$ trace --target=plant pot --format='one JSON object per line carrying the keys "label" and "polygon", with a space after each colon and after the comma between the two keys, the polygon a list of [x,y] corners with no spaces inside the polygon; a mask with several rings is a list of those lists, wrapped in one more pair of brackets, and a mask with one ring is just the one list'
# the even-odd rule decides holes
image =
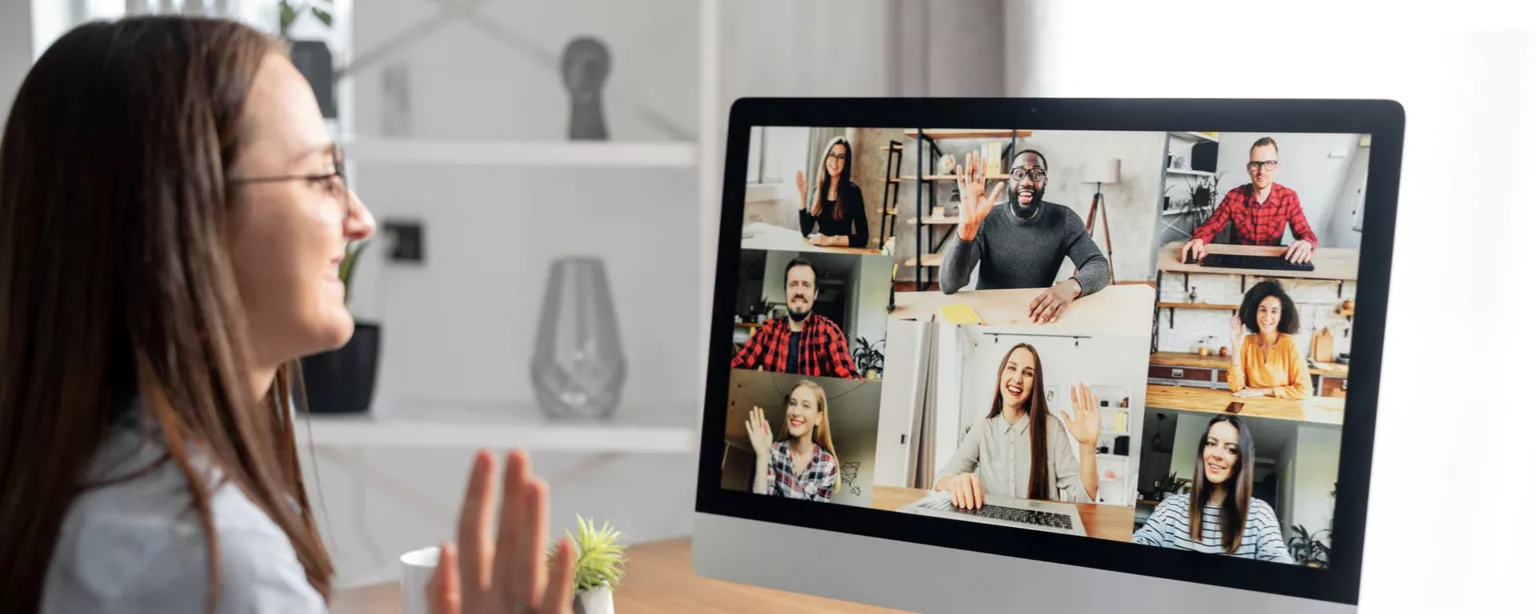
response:
{"label": "plant pot", "polygon": [[573,614],[614,614],[613,593],[606,586],[579,592],[575,595],[573,607]]}
{"label": "plant pot", "polygon": [[302,362],[308,405],[312,413],[325,414],[362,413],[368,411],[374,393],[381,333],[380,325],[358,322],[350,340],[342,347],[305,358]]}

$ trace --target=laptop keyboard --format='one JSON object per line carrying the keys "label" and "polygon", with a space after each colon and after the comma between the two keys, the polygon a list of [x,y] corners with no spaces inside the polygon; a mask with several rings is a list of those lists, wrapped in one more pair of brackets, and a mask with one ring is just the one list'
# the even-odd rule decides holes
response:
{"label": "laptop keyboard", "polygon": [[1280,256],[1266,256],[1231,254],[1207,254],[1199,263],[1205,267],[1210,267],[1311,272],[1315,270],[1315,266],[1310,262],[1292,263]]}
{"label": "laptop keyboard", "polygon": [[965,510],[954,507],[949,499],[936,497],[921,503],[922,507],[938,511],[1003,521],[1027,525],[1068,530],[1073,530],[1072,517],[1066,514],[1036,510],[1028,510],[1009,507],[984,504],[978,509]]}

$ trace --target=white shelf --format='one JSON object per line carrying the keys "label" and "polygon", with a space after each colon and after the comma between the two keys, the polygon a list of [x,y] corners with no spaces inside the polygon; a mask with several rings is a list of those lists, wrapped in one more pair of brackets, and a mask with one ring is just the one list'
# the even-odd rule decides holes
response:
{"label": "white shelf", "polygon": [[[323,447],[460,448],[464,449],[483,448],[497,450],[516,448],[532,451],[677,454],[693,452],[698,441],[695,431],[689,428],[623,421],[573,420],[567,421],[544,419],[535,406],[510,404],[392,403],[367,414],[353,415],[312,414],[307,425],[301,420],[294,422],[298,444]],[[650,413],[638,408],[632,412],[621,407],[617,415]]]}
{"label": "white shelf", "polygon": [[1191,214],[1197,212],[1208,212],[1212,210],[1212,207],[1207,206],[1192,210],[1172,209],[1166,211],[1162,211],[1161,214],[1164,217],[1171,217],[1186,214]]}
{"label": "white shelf", "polygon": [[1214,173],[1210,172],[1185,169],[1168,168],[1166,173],[1173,175],[1185,175],[1203,177],[1214,177]]}
{"label": "white shelf", "polygon": [[1184,131],[1175,131],[1169,133],[1172,137],[1184,140],[1189,140],[1213,142],[1219,142],[1218,138],[1200,132]]}
{"label": "white shelf", "polygon": [[353,137],[342,142],[348,159],[360,162],[444,165],[490,165],[543,167],[656,168],[692,169],[697,165],[698,147],[692,142],[618,142],[514,141],[482,139],[445,139]]}

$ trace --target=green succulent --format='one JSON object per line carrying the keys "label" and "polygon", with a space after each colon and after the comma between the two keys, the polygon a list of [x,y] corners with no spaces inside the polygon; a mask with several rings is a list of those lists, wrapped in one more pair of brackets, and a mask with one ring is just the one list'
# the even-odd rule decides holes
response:
{"label": "green succulent", "polygon": [[352,291],[352,277],[355,270],[355,265],[369,244],[369,240],[366,239],[362,241],[348,243],[345,249],[346,253],[338,269],[338,276],[344,287],[344,304],[349,304]]}
{"label": "green succulent", "polygon": [[[628,561],[623,551],[628,547],[617,543],[622,533],[612,528],[607,522],[599,529],[592,521],[577,515],[578,531],[574,537],[568,529],[565,534],[574,543],[576,556],[574,581],[576,593],[602,587],[615,588],[624,576],[623,566]],[[549,547],[549,560],[553,561],[557,542],[552,542]]]}

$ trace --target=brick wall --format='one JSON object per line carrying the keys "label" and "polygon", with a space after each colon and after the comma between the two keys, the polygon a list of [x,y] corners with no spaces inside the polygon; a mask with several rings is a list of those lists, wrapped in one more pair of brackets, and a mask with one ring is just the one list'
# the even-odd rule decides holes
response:
{"label": "brick wall", "polygon": [[[1283,279],[1278,281],[1296,305],[1300,323],[1297,341],[1306,353],[1311,346],[1312,334],[1326,327],[1334,337],[1334,353],[1348,353],[1352,337],[1345,334],[1353,329],[1351,323],[1335,311],[1345,299],[1355,299],[1356,286],[1355,282],[1344,282],[1341,297],[1337,281]],[[1218,347],[1230,345],[1229,337],[1231,312],[1199,309],[1178,309],[1170,321],[1170,309],[1162,309],[1159,315],[1158,330],[1158,350],[1172,352],[1195,352],[1201,339],[1205,339],[1214,352]],[[1183,273],[1163,273],[1158,302],[1191,302],[1234,305],[1240,305],[1243,298],[1243,282],[1241,276],[1221,274],[1191,274],[1187,277],[1196,297],[1191,301],[1185,290]],[[1249,276],[1246,287],[1251,287],[1262,278]]]}

